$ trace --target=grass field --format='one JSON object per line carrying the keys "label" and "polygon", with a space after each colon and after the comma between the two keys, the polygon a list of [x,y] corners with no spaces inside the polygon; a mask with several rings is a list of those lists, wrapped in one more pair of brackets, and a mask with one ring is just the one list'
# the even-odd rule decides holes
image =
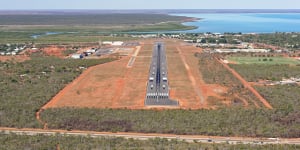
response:
{"label": "grass field", "polygon": [[[111,33],[122,34],[126,34],[132,32],[149,32],[164,31],[187,30],[195,28],[190,26],[185,26],[180,23],[171,22],[171,23],[150,24],[146,25],[118,25],[106,26],[102,25],[98,26],[68,26],[64,25],[60,26],[54,25],[56,26],[0,26],[0,43],[22,43],[31,42],[43,44],[53,44],[87,42],[98,42],[99,40],[106,41],[104,40],[115,41],[119,40],[123,41],[130,40],[135,40],[136,38],[129,37],[123,36],[114,37],[110,36]],[[44,35],[48,32],[56,32],[60,34],[48,35]],[[43,35],[35,39],[31,37],[34,36],[33,35]]]}
{"label": "grass field", "polygon": [[252,57],[246,56],[248,57],[227,57],[228,60],[232,62],[234,62],[238,64],[300,64],[300,61],[294,60],[296,59],[281,57]]}

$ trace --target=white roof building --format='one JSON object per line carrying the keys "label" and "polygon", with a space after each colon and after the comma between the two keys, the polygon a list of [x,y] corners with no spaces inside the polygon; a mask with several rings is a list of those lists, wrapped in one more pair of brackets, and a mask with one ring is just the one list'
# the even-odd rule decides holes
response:
{"label": "white roof building", "polygon": [[111,41],[103,41],[102,44],[107,45],[112,45],[114,43]]}
{"label": "white roof building", "polygon": [[119,41],[115,41],[111,44],[114,46],[120,46],[125,42]]}

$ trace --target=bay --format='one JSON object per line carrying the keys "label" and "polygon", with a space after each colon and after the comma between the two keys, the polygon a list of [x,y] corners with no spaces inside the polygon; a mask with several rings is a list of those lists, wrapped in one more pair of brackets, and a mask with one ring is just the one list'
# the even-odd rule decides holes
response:
{"label": "bay", "polygon": [[199,13],[185,14],[179,13],[181,14],[169,14],[171,15],[192,17],[201,19],[193,22],[186,22],[182,24],[189,26],[195,26],[199,28],[191,30],[185,31],[178,31],[180,32],[197,33],[212,32],[216,33],[233,32],[238,33],[236,32],[249,33],[264,33],[287,32],[300,32],[300,13],[213,13],[209,14],[203,13]]}

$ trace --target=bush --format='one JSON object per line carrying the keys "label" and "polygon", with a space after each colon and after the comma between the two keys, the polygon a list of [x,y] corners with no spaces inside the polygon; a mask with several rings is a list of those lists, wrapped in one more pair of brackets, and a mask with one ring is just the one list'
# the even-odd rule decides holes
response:
{"label": "bush", "polygon": [[50,57],[46,57],[44,58],[33,58],[27,61],[19,63],[8,63],[6,62],[0,63],[0,80],[1,84],[0,89],[0,126],[21,128],[26,127],[30,128],[41,127],[40,123],[35,119],[35,112],[60,91],[63,87],[74,79],[83,71],[79,69],[79,66],[87,67],[111,61],[113,59],[85,60],[66,60]]}
{"label": "bush", "polygon": [[231,108],[224,108],[216,110],[166,110],[162,111],[158,110],[138,110],[116,109],[92,109],[84,108],[80,109],[72,108],[54,108],[45,110],[42,114],[42,120],[46,121],[50,129],[66,129],[71,128],[75,130],[109,131],[112,132],[131,132],[154,133],[179,134],[183,134],[221,136],[239,136],[262,137],[300,137],[300,132],[299,123],[296,116],[300,114],[299,110],[294,110],[288,107],[272,110],[250,108],[246,109],[241,107],[235,107]]}

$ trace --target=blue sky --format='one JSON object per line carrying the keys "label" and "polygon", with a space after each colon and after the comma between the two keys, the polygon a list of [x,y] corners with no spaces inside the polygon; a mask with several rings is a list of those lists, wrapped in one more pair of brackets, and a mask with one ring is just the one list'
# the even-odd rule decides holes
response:
{"label": "blue sky", "polygon": [[18,9],[22,10],[31,9],[300,9],[300,0],[0,0],[0,9],[3,10],[11,9],[15,10]]}

